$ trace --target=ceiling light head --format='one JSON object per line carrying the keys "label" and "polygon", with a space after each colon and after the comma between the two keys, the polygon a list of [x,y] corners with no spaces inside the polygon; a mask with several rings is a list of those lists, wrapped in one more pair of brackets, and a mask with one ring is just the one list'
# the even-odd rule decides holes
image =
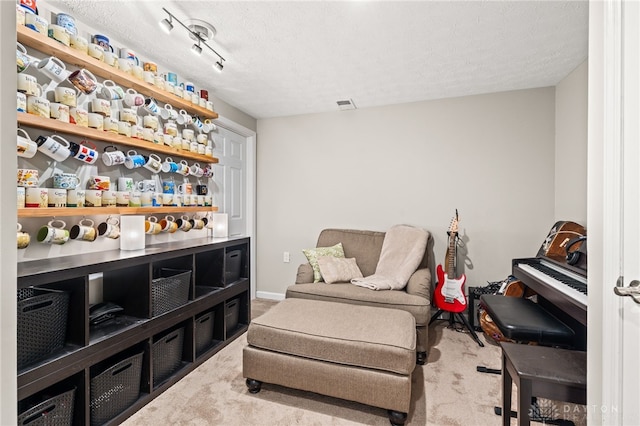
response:
{"label": "ceiling light head", "polygon": [[199,44],[193,44],[191,48],[191,50],[195,55],[200,56],[202,53],[202,48]]}
{"label": "ceiling light head", "polygon": [[224,66],[223,65],[221,61],[221,59],[214,64],[214,66],[218,71],[222,72]]}
{"label": "ceiling light head", "polygon": [[171,21],[171,17],[169,17],[169,19],[166,18],[159,22],[160,26],[163,30],[165,32],[168,34],[170,33],[173,28],[173,25]]}

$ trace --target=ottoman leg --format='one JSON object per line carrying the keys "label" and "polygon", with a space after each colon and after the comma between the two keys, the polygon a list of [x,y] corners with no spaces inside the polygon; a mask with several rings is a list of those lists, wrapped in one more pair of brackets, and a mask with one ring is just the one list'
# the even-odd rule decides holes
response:
{"label": "ottoman leg", "polygon": [[417,352],[416,355],[416,364],[420,365],[424,365],[426,363],[427,357],[427,352],[425,351],[421,352]]}
{"label": "ottoman leg", "polygon": [[246,380],[246,384],[250,393],[254,394],[259,392],[261,389],[262,382],[253,379],[247,378]]}
{"label": "ottoman leg", "polygon": [[388,410],[388,416],[390,421],[393,426],[402,426],[405,424],[407,417],[407,413],[392,410]]}

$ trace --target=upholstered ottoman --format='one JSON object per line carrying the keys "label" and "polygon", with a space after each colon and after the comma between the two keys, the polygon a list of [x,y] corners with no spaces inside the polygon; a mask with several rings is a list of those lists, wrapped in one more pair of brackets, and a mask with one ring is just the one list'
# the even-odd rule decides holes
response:
{"label": "upholstered ottoman", "polygon": [[405,423],[411,400],[411,377],[415,364],[416,337],[414,316],[407,312],[399,310],[302,299],[285,299],[250,323],[247,336],[248,345],[243,350],[243,376],[251,393],[259,393],[262,382],[270,383],[344,399],[387,409],[392,425],[401,425]]}

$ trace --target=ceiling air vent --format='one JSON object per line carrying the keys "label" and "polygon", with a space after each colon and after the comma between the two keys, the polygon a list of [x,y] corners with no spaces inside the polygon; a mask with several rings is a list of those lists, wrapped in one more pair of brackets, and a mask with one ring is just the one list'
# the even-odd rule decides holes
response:
{"label": "ceiling air vent", "polygon": [[338,106],[341,111],[346,110],[352,110],[356,109],[356,105],[354,104],[353,100],[349,99],[347,100],[341,100],[336,102]]}

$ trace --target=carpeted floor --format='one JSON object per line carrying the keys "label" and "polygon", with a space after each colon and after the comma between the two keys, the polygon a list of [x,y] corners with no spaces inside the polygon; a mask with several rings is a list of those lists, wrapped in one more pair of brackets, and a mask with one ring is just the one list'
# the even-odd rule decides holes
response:
{"label": "carpeted floor", "polygon": [[[244,334],[124,422],[124,426],[195,425],[241,425],[245,426],[292,425],[389,425],[386,410],[265,383],[258,395],[247,392],[242,372],[242,350],[247,341]],[[494,414],[494,406],[501,404],[500,375],[477,373],[477,364],[500,369],[500,347],[480,335],[485,345],[483,349],[466,333],[447,328],[448,321],[440,321],[431,327],[428,364],[416,367],[413,375],[412,402],[406,425],[500,425],[502,419]],[[585,424],[579,407],[566,408],[554,402],[541,400],[541,408],[556,415],[572,418],[578,426]],[[252,313],[254,318],[265,312],[276,302],[265,300],[253,300]]]}

